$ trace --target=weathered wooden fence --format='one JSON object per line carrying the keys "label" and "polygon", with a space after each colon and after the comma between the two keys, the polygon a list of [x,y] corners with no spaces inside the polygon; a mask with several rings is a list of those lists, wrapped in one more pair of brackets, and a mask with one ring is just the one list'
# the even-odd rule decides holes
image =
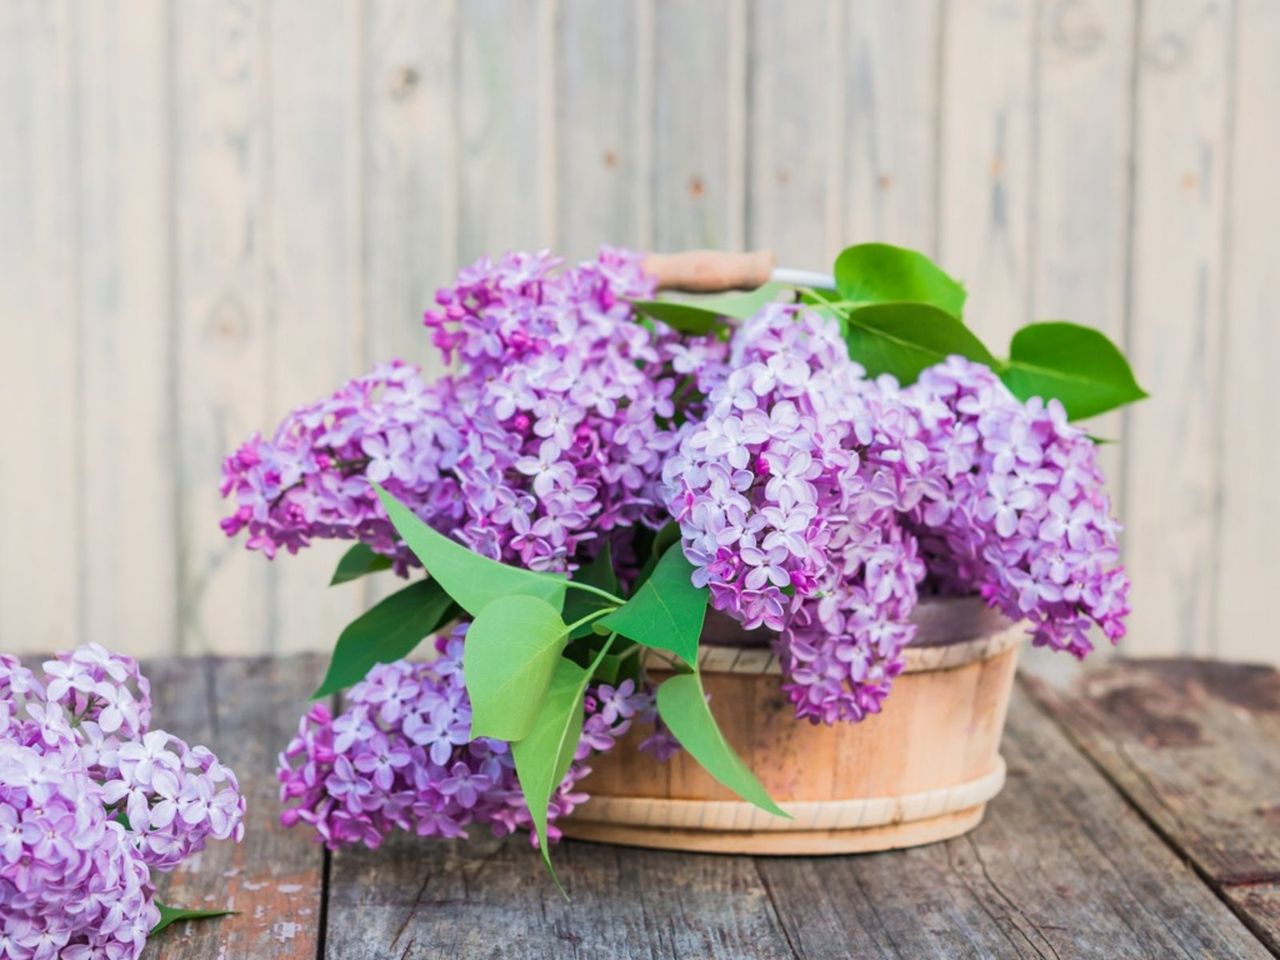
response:
{"label": "weathered wooden fence", "polygon": [[478,254],[539,245],[582,256],[604,241],[655,249],[772,245],[787,265],[823,266],[844,243],[877,238],[927,249],[970,286],[970,321],[996,344],[1028,318],[1064,317],[1099,326],[1124,343],[1153,399],[1096,427],[1123,442],[1107,451],[1136,589],[1131,650],[1277,659],[1271,601],[1280,510],[1271,486],[1280,469],[1274,381],[1280,341],[1271,311],[1280,206],[1280,4],[1269,0],[231,0],[0,0],[0,379],[4,444],[0,459],[0,649],[59,647],[86,638],[131,651],[258,651],[324,646],[367,597],[360,585],[325,590],[332,549],[270,564],[221,536],[218,460],[251,430],[270,428],[288,407],[393,354],[431,363],[418,318],[434,287]]}

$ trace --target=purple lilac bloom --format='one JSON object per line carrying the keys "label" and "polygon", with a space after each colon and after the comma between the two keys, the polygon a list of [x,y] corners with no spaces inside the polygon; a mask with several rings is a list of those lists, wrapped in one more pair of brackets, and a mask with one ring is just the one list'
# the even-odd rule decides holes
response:
{"label": "purple lilac bloom", "polygon": [[901,649],[915,634],[908,620],[924,570],[915,539],[898,520],[897,463],[864,455],[882,427],[873,389],[852,360],[834,324],[815,312],[773,304],[744,324],[733,336],[728,364],[710,390],[705,417],[685,430],[678,450],[664,467],[668,508],[680,524],[685,554],[695,567],[695,583],[708,585],[712,606],[733,615],[749,629],[762,625],[779,633],[777,648],[788,676],[784,687],[800,716],[816,721],[857,720],[878,709],[901,665]]}
{"label": "purple lilac bloom", "polygon": [[207,837],[240,839],[244,806],[233,775],[204,747],[191,748],[163,731],[151,731],[149,686],[134,661],[90,644],[43,664],[43,681],[12,657],[0,655],[0,957],[132,960],[140,955],[159,913],[154,903],[153,868],[166,870],[202,848]]}
{"label": "purple lilac bloom", "polygon": [[441,291],[424,321],[439,349],[456,362],[453,373],[427,385],[414,368],[395,362],[347,384],[331,397],[294,410],[269,441],[254,436],[224,463],[223,491],[237,506],[222,524],[229,536],[248,530],[247,546],[273,555],[282,547],[294,553],[316,538],[358,539],[396,558],[401,573],[414,560],[398,542],[368,481],[380,482],[435,527],[488,557],[538,570],[567,570],[595,551],[594,540],[617,528],[643,524],[657,529],[665,521],[658,482],[663,461],[675,442],[675,395],[683,384],[696,385],[699,370],[725,350],[715,339],[684,338],[658,324],[654,329],[635,323],[627,297],[649,296],[653,287],[634,254],[606,249],[597,259],[566,269],[549,254],[510,254],[496,262],[484,259],[461,273],[455,286]]}
{"label": "purple lilac bloom", "polygon": [[[399,661],[374,667],[366,679],[349,690],[344,711],[335,718],[327,706],[317,703],[301,721],[299,730],[280,757],[278,774],[285,826],[306,822],[330,848],[355,842],[376,848],[393,829],[405,829],[426,836],[461,837],[472,824],[484,824],[500,836],[530,825],[508,744],[490,739],[469,740],[471,712],[461,669],[465,624],[435,639],[436,659],[425,663]],[[636,718],[651,719],[654,698],[627,680],[616,688],[602,684],[591,690],[576,758],[550,802],[549,821],[568,814],[588,798],[576,786],[591,771],[584,763],[592,754],[610,749]],[[554,839],[560,836],[553,826],[548,833]]]}
{"label": "purple lilac bloom", "polygon": [[1081,429],[1070,424],[1058,400],[1019,402],[987,367],[954,357],[923,372],[917,383],[901,392],[901,402],[913,413],[912,441],[928,452],[912,471],[928,492],[909,514],[909,526],[918,533],[933,585],[947,593],[979,592],[989,604],[1030,623],[1034,642],[1084,657],[1093,647],[1088,633],[1095,624],[1113,642],[1124,636],[1130,582],[1119,562],[1118,523],[1112,518],[1095,445]]}

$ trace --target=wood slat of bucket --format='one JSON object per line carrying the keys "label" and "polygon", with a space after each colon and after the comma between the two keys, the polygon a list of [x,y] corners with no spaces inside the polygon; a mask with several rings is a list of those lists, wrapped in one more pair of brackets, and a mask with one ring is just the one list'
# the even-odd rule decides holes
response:
{"label": "wood slat of bucket", "polygon": [[[998,751],[1023,629],[967,599],[922,604],[924,646],[909,650],[907,665],[880,713],[855,724],[815,725],[798,720],[780,685],[780,666],[767,648],[702,647],[699,660],[711,707],[724,734],[780,805],[797,816],[793,821],[774,818],[739,800],[682,751],[664,765],[636,748],[648,730],[633,730],[616,749],[596,760],[586,789],[595,797],[563,825],[570,836],[660,847],[758,853],[835,852],[903,846],[953,836],[977,824],[985,803],[1004,781]],[[653,666],[650,674],[658,683],[670,674]],[[953,625],[951,643],[947,642],[947,622]],[[957,805],[955,796],[973,798]]]}

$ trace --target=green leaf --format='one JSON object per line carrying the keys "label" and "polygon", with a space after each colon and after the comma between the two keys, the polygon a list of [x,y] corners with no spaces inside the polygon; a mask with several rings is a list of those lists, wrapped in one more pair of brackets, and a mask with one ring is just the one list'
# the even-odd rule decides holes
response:
{"label": "green leaf", "polygon": [[692,666],[696,662],[698,643],[704,621],[708,597],[707,589],[695,587],[692,582],[693,567],[685,557],[678,543],[667,549],[649,577],[621,608],[597,622],[598,628],[614,631],[645,646],[671,652]]}
{"label": "green leaf", "polygon": [[654,535],[650,551],[649,559],[644,564],[633,585],[633,592],[637,591],[651,575],[658,562],[669,547],[681,540],[680,526],[674,521],[669,521]]}
{"label": "green leaf", "polygon": [[674,675],[660,685],[657,695],[658,714],[671,732],[681,744],[715,779],[747,801],[772,814],[789,817],[769,796],[763,786],[723,737],[708,706],[699,674]]}
{"label": "green leaf", "polygon": [[914,382],[920,371],[941,361],[950,355],[957,354],[998,369],[998,362],[970,330],[955,317],[935,307],[920,303],[885,303],[854,309],[845,316],[845,335],[851,357],[865,367],[869,376],[874,377],[884,373],[893,374],[903,386]]}
{"label": "green leaf", "polygon": [[186,920],[205,919],[233,915],[238,912],[230,910],[204,910],[177,908],[166,905],[156,899],[155,904],[160,913],[160,920],[151,930],[149,936],[153,936],[172,924]]}
{"label": "green leaf", "polygon": [[380,486],[373,484],[390,519],[399,534],[430,573],[459,605],[475,617],[493,600],[515,594],[539,598],[558,611],[562,607],[565,595],[565,580],[560,576],[530,571],[500,563],[477,554],[458,542],[433,530],[406,506]]}
{"label": "green leaf", "polygon": [[496,599],[481,610],[468,629],[464,646],[463,664],[465,685],[473,707],[471,738],[488,737],[517,742],[530,733],[547,696],[548,688],[569,631],[557,610],[539,598],[515,594]]}
{"label": "green leaf", "polygon": [[346,552],[340,561],[330,582],[330,586],[336,585],[354,580],[369,574],[391,568],[392,564],[391,558],[376,552],[363,543],[357,543]]}
{"label": "green leaf", "polygon": [[551,797],[565,777],[579,742],[583,725],[583,697],[590,675],[588,670],[561,657],[556,663],[546,699],[529,733],[522,739],[512,744],[512,752],[518,778],[539,842],[543,859],[550,870],[551,866],[547,828],[547,811]]}
{"label": "green leaf", "polygon": [[837,289],[842,298],[857,305],[898,302],[915,302],[929,304],[957,319],[961,316],[966,295],[962,285],[949,276],[922,253],[882,243],[867,243],[846,248],[837,258],[834,268]]}
{"label": "green leaf", "polygon": [[422,640],[458,615],[459,609],[436,580],[421,580],[380,601],[347,626],[339,637],[324,680],[313,696],[314,700],[330,695],[362,680],[374,665],[401,659],[410,653]]}
{"label": "green leaf", "polygon": [[[574,573],[572,582],[595,587],[618,596],[620,589],[608,541],[592,561]],[[595,593],[571,588],[567,591],[563,609],[563,619],[568,623],[574,623],[592,613],[612,605],[609,600]],[[570,635],[571,640],[593,634],[592,624],[588,623],[575,628]]]}
{"label": "green leaf", "polygon": [[655,300],[632,300],[632,305],[638,313],[656,319],[681,332],[693,335],[703,335],[725,329],[727,325],[724,318],[747,319],[759,312],[766,304],[776,299],[787,287],[781,283],[767,283],[753,291],[728,293],[688,300],[667,299]]}
{"label": "green leaf", "polygon": [[1065,322],[1041,322],[1022,327],[1012,339],[1010,361],[1001,371],[1001,377],[1014,395],[1024,401],[1033,396],[1056,398],[1062,402],[1072,420],[1088,418],[1119,406],[1145,398],[1148,394],[1137,384],[1130,366],[1120,351],[1101,331]]}

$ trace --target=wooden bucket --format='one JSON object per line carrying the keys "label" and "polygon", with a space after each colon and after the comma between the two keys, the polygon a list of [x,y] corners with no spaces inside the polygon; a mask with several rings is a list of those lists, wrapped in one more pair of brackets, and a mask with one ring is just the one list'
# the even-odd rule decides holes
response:
{"label": "wooden bucket", "polygon": [[[856,724],[816,725],[795,718],[792,706],[780,690],[780,664],[766,647],[702,645],[700,659],[710,705],[727,739],[792,819],[778,818],[738,799],[682,751],[665,764],[636,748],[648,729],[634,729],[610,752],[592,761],[593,772],[582,784],[592,799],[558,824],[568,837],[654,848],[748,854],[828,854],[886,850],[933,842],[962,834],[980,823],[987,802],[1002,789],[1006,770],[998,748],[1010,698],[1018,649],[1026,630],[985,607],[977,598],[923,600],[914,617],[920,629],[881,713]],[[648,668],[656,681],[668,675],[657,662]]]}

